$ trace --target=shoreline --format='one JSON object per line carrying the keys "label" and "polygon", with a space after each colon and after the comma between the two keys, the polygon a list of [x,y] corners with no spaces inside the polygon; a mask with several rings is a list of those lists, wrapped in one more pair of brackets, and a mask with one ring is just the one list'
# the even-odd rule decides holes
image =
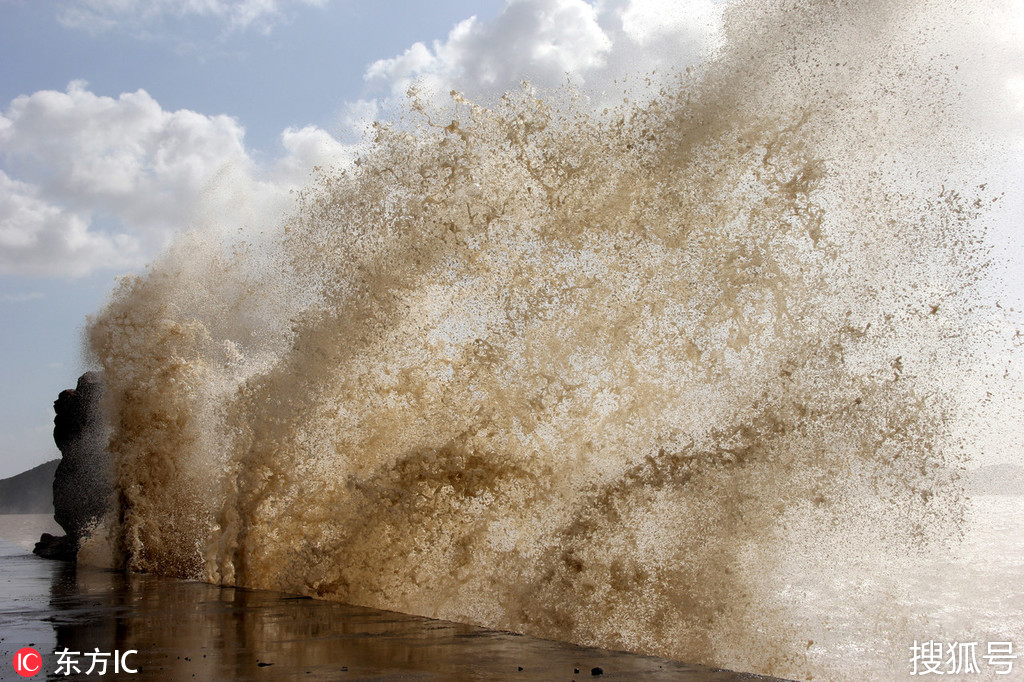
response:
{"label": "shoreline", "polygon": [[[0,654],[5,677],[19,648],[32,645],[43,655],[43,670],[59,679],[57,651],[92,652],[136,651],[129,660],[139,673],[112,675],[115,679],[152,680],[222,679],[227,680],[339,680],[505,679],[528,680],[639,679],[708,682],[770,681],[778,679],[705,667],[649,656],[580,646],[455,623],[279,593],[181,581],[164,577],[76,567],[69,563],[42,559],[29,553],[24,533],[34,522],[46,522],[46,515],[6,515],[31,518],[10,519],[0,515],[0,565],[5,579],[0,590],[0,630],[4,632]],[[2,539],[15,528],[23,528],[21,537]],[[84,674],[89,658],[78,658]]]}

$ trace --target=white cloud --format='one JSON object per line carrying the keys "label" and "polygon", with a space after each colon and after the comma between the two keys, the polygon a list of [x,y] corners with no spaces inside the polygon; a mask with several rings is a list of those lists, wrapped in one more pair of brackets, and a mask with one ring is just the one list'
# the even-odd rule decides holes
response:
{"label": "white cloud", "polygon": [[337,141],[327,132],[314,126],[307,126],[300,129],[288,128],[281,135],[281,142],[289,154],[278,162],[276,170],[279,177],[290,182],[301,182],[304,176],[314,167],[335,165],[356,159],[353,148]]}
{"label": "white cloud", "polygon": [[[258,165],[244,145],[244,129],[236,119],[184,110],[167,112],[143,89],[114,98],[93,94],[83,82],[72,82],[66,92],[42,91],[16,98],[0,118],[0,273],[81,275],[99,269],[136,267],[153,257],[182,228],[212,231],[232,229],[265,230],[289,205],[288,192],[305,184],[313,167],[348,163],[356,152],[314,126],[287,129],[281,134],[282,157]],[[457,24],[443,42],[417,43],[398,56],[373,63],[365,72],[370,88],[381,95],[350,102],[341,117],[346,126],[362,133],[385,108],[400,101],[412,82],[444,99],[452,88],[482,99],[517,87],[524,77],[539,87],[558,87],[569,73],[576,84],[584,84],[598,106],[607,87],[607,102],[621,98],[623,92],[612,81],[627,74],[689,65],[713,44],[721,23],[721,5],[714,0],[680,3],[663,0],[510,0],[499,16],[486,22],[473,17]],[[93,28],[192,15],[216,18],[235,28],[266,25],[289,6],[325,4],[328,0],[70,0],[61,4],[63,22]]]}
{"label": "white cloud", "polygon": [[121,27],[135,27],[156,23],[166,18],[180,18],[192,15],[217,19],[233,29],[255,28],[267,32],[276,20],[280,20],[286,8],[293,5],[324,6],[329,0],[63,0],[58,13],[58,20],[65,26],[98,32]]}
{"label": "white cloud", "polygon": [[37,187],[14,180],[0,170],[0,272],[15,274],[82,276],[97,267],[122,267],[131,265],[139,255],[140,245],[137,239],[128,234],[110,234],[89,230],[89,216],[61,209],[39,198]]}
{"label": "white cloud", "polygon": [[145,91],[123,94],[117,99],[95,95],[81,82],[72,82],[66,92],[44,91],[14,99],[5,115],[5,124],[0,131],[0,150],[8,170],[39,186],[45,196],[58,197],[72,210],[102,210],[140,224],[172,223],[177,225],[188,218],[187,207],[181,204],[180,197],[197,192],[221,164],[246,158],[243,142],[244,131],[237,121],[225,116],[210,117],[186,110],[167,112]]}
{"label": "white cloud", "polygon": [[421,43],[415,44],[399,57],[375,62],[367,71],[367,78],[384,77],[391,81],[395,94],[403,94],[413,78],[431,75],[435,77],[456,79],[482,86],[504,87],[515,83],[526,73],[539,80],[561,80],[567,72],[582,73],[603,64],[605,55],[611,49],[611,40],[599,26],[596,8],[580,0],[515,0],[508,4],[500,16],[492,22],[481,22],[474,17],[455,25],[444,44],[436,40],[431,50]]}
{"label": "white cloud", "polygon": [[373,63],[366,72],[367,79],[384,79],[390,83],[392,95],[401,96],[414,79],[424,79],[444,85],[462,83],[471,88],[504,90],[514,85],[528,73],[534,81],[559,83],[568,71],[581,75],[587,71],[601,66],[612,46],[611,40],[598,23],[598,10],[582,0],[511,0],[499,17],[490,22],[483,22],[474,17],[459,23],[451,31],[446,42],[435,41],[430,49],[422,43],[416,43],[401,55]]}
{"label": "white cloud", "polygon": [[353,153],[317,127],[283,132],[284,156],[264,168],[254,163],[244,144],[244,128],[228,116],[209,116],[186,110],[166,111],[145,91],[123,94],[116,99],[93,94],[82,82],[72,82],[66,92],[44,91],[16,98],[0,118],[0,271],[21,274],[84,274],[99,269],[136,267],[155,255],[177,231],[187,228],[215,230],[257,226],[266,228],[266,221],[253,208],[285,210],[288,191],[305,184],[312,167],[346,163]]}
{"label": "white cloud", "polygon": [[640,45],[645,45],[660,39],[681,40],[695,42],[711,41],[721,30],[722,15],[721,4],[706,0],[683,2],[676,0],[633,0],[617,11],[622,23],[622,30],[631,40]]}
{"label": "white cloud", "polygon": [[[714,0],[694,0],[686,3],[673,0],[611,0],[590,4],[581,0],[510,0],[501,14],[489,22],[474,17],[455,25],[445,41],[436,41],[430,46],[418,42],[398,56],[373,62],[364,75],[372,85],[385,87],[384,102],[398,102],[414,81],[426,93],[443,96],[453,88],[473,98],[492,96],[516,88],[523,78],[543,88],[558,87],[569,77],[578,85],[584,84],[593,96],[603,89],[614,89],[614,81],[630,74],[644,74],[656,69],[685,68],[715,46],[722,24],[722,3]],[[621,91],[610,96],[621,98]]]}

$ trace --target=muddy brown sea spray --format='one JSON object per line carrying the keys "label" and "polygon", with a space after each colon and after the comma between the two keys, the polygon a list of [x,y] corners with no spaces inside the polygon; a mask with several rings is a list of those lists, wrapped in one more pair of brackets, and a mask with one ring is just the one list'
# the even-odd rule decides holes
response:
{"label": "muddy brown sea spray", "polygon": [[[455,94],[447,107],[412,98],[403,117],[377,125],[372,145],[351,168],[320,170],[274,236],[228,244],[186,234],[142,276],[125,280],[89,328],[90,350],[105,373],[120,510],[108,523],[109,543],[130,569],[304,594],[554,638],[785,676],[842,676],[856,656],[903,659],[906,615],[852,598],[853,616],[796,617],[778,576],[837,559],[823,581],[856,574],[858,556],[901,557],[926,550],[936,535],[955,536],[964,501],[955,477],[963,452],[951,425],[963,409],[950,378],[971,354],[976,291],[986,263],[979,217],[990,200],[972,174],[973,142],[958,117],[952,57],[917,37],[915,26],[948,16],[929,2],[774,2],[731,5],[722,47],[710,61],[675,77],[644,103],[593,112],[584,90],[538,94],[527,86],[485,104]],[[809,659],[811,642],[830,641],[835,657]]]}

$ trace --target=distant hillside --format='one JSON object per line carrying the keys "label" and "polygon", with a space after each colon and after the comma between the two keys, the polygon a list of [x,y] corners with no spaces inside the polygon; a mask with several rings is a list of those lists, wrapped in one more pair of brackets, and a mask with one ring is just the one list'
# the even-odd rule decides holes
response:
{"label": "distant hillside", "polygon": [[0,514],[53,513],[52,494],[55,471],[61,459],[55,459],[15,476],[0,480]]}
{"label": "distant hillside", "polygon": [[970,493],[977,495],[1024,495],[1024,467],[1011,464],[997,464],[982,467],[969,472],[968,484],[967,488]]}

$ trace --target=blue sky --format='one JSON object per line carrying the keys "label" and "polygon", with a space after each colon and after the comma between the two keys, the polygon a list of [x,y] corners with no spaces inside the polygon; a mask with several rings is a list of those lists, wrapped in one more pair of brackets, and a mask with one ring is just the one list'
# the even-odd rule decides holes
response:
{"label": "blue sky", "polygon": [[[714,49],[722,21],[720,0],[491,0],[438,2],[323,0],[0,0],[0,359],[0,478],[54,458],[51,403],[61,389],[72,386],[83,369],[81,334],[87,315],[101,307],[118,274],[140,271],[181,230],[257,229],[263,220],[272,223],[289,207],[288,191],[301,187],[314,165],[347,163],[368,120],[387,115],[414,78],[442,94],[452,87],[482,98],[515,87],[523,77],[540,86],[557,86],[567,74],[595,94],[625,75],[688,65]],[[1009,141],[1004,168],[1021,167],[1024,106],[1024,9],[1021,2],[996,2],[995,30],[967,29],[966,44],[984,46],[1015,67],[988,84],[1000,93],[983,124]],[[995,230],[998,256],[1007,271],[1024,267],[1017,227],[1022,211],[1020,198],[1010,197]],[[1006,186],[1024,188],[1018,179]]]}

